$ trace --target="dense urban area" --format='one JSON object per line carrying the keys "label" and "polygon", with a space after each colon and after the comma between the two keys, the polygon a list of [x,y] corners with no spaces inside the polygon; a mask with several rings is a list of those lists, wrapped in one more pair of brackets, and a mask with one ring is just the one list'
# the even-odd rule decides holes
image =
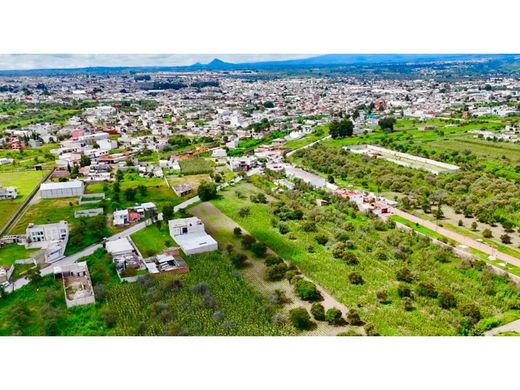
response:
{"label": "dense urban area", "polygon": [[342,68],[240,69],[215,59],[210,65],[179,70],[135,69],[0,73],[0,335],[122,335],[333,336],[520,335],[520,77],[513,72],[490,72],[485,61],[423,62],[417,66]]}

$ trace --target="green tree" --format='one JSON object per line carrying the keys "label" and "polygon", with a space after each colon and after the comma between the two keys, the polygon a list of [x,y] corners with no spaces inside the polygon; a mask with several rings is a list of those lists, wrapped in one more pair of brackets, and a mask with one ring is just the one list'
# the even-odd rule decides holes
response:
{"label": "green tree", "polygon": [[309,330],[312,325],[311,318],[309,314],[306,309],[302,307],[298,307],[289,311],[290,320],[294,327],[299,330]]}
{"label": "green tree", "polygon": [[217,185],[214,183],[206,182],[202,182],[199,186],[198,190],[198,194],[199,198],[203,201],[208,201],[215,198],[217,194]]}

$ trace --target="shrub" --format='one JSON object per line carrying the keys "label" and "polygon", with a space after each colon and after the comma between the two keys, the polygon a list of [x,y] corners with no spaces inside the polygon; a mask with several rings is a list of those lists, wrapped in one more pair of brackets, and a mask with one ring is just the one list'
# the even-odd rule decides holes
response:
{"label": "shrub", "polygon": [[311,301],[316,301],[322,299],[321,295],[317,288],[315,284],[309,281],[302,279],[298,279],[295,284],[295,291],[297,296],[304,300]]}
{"label": "shrub", "polygon": [[351,252],[344,252],[343,256],[343,260],[348,264],[351,265],[355,265],[359,264],[359,261],[357,257]]}
{"label": "shrub", "polygon": [[253,236],[249,235],[243,235],[241,241],[242,247],[245,249],[251,249],[252,246],[255,242],[256,244],[256,240]]}
{"label": "shrub", "polygon": [[418,283],[416,290],[417,294],[424,297],[436,298],[438,295],[434,285],[430,282],[424,281]]}
{"label": "shrub", "polygon": [[400,281],[410,283],[413,281],[414,277],[412,273],[408,268],[404,267],[397,272],[396,277],[398,281]]}
{"label": "shrub", "polygon": [[251,248],[250,248],[254,255],[258,257],[264,257],[266,253],[267,249],[267,247],[265,243],[261,242],[257,242],[257,243],[252,244]]}
{"label": "shrub", "polygon": [[507,244],[511,244],[512,242],[511,237],[507,234],[502,234],[500,237],[502,243]]}
{"label": "shrub", "polygon": [[458,304],[454,295],[448,291],[443,291],[439,294],[438,298],[438,302],[441,307],[445,309],[450,309],[456,306]]}
{"label": "shrub", "polygon": [[380,290],[376,292],[376,296],[379,302],[382,303],[387,303],[388,301],[388,296],[387,291],[383,290]]}
{"label": "shrub", "polygon": [[286,273],[287,273],[288,269],[287,265],[284,263],[279,263],[281,264],[276,264],[271,266],[267,268],[266,273],[266,278],[271,281],[276,281],[281,280],[284,278]]}
{"label": "shrub", "polygon": [[316,303],[318,302],[314,303],[313,303],[310,311],[315,320],[320,321],[324,321],[325,319],[325,311],[324,306],[320,303]]}
{"label": "shrub", "polygon": [[250,211],[249,207],[243,207],[238,210],[238,214],[241,218],[245,218],[249,216],[250,215]]}
{"label": "shrub", "polygon": [[361,320],[359,313],[354,309],[350,309],[346,315],[347,321],[350,325],[357,326],[361,326],[365,323]]}
{"label": "shrub", "polygon": [[403,302],[403,306],[406,312],[407,311],[411,311],[415,309],[415,307],[411,298],[409,297],[403,297],[402,302]]}
{"label": "shrub", "polygon": [[245,264],[247,260],[247,256],[245,254],[241,253],[236,253],[230,257],[230,260],[233,266],[237,268],[241,268],[245,267]]}
{"label": "shrub", "polygon": [[370,323],[368,323],[364,325],[364,329],[367,336],[377,336],[379,335],[374,325]]}
{"label": "shrub", "polygon": [[306,330],[310,329],[312,323],[311,318],[306,309],[302,307],[298,307],[289,311],[290,320],[294,327],[299,330]]}
{"label": "shrub", "polygon": [[267,256],[264,261],[264,264],[269,267],[270,266],[278,264],[283,263],[283,261],[280,257],[276,256]]}
{"label": "shrub", "polygon": [[479,322],[481,318],[481,314],[479,308],[474,304],[466,304],[464,305],[460,305],[459,308],[458,308],[462,315],[466,316],[468,319],[470,326],[474,326],[477,322]]}
{"label": "shrub", "polygon": [[357,285],[361,285],[364,283],[364,279],[363,278],[359,273],[355,272],[351,272],[348,276],[348,279],[351,284]]}
{"label": "shrub", "polygon": [[302,226],[302,230],[305,232],[315,232],[317,231],[317,227],[315,222],[313,221],[306,221]]}
{"label": "shrub", "polygon": [[329,240],[328,236],[324,234],[319,234],[315,236],[315,238],[316,242],[321,245],[326,245]]}
{"label": "shrub", "polygon": [[282,222],[278,224],[278,229],[280,233],[281,234],[283,235],[288,233],[290,231],[288,225]]}
{"label": "shrub", "polygon": [[126,267],[121,273],[121,277],[125,278],[128,277],[133,277],[137,275],[137,269],[132,267]]}
{"label": "shrub", "polygon": [[398,287],[397,294],[398,292],[399,297],[403,298],[404,297],[411,297],[411,290],[408,285],[401,283],[400,283]]}
{"label": "shrub", "polygon": [[483,237],[486,238],[490,238],[492,237],[492,233],[490,229],[484,229],[482,233]]}
{"label": "shrub", "polygon": [[328,309],[325,314],[325,319],[329,324],[334,325],[341,325],[343,322],[342,316],[342,312],[338,309],[333,307],[333,308]]}
{"label": "shrub", "polygon": [[233,234],[237,237],[241,236],[242,235],[242,231],[240,227],[235,227],[233,230]]}

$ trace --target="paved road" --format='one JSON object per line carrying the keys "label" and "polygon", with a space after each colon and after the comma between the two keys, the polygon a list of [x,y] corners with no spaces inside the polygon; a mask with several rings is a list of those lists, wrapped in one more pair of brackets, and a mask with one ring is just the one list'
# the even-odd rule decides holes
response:
{"label": "paved road", "polygon": [[506,262],[520,267],[520,259],[504,253],[486,244],[444,228],[439,226],[432,222],[415,216],[404,211],[395,208],[391,210],[393,214],[400,216],[408,220],[428,228],[456,241],[463,245],[476,249],[489,255]]}
{"label": "paved road", "polygon": [[490,330],[484,333],[485,336],[492,336],[499,333],[507,331],[513,331],[520,332],[520,320],[516,320],[507,324]]}
{"label": "paved road", "polygon": [[[47,267],[41,270],[41,275],[44,276],[52,273],[55,266],[69,265],[73,263],[86,256],[92,255],[95,251],[103,246],[100,242],[99,244],[94,244],[86,248],[81,251],[74,254],[66,257],[53,263]],[[146,227],[150,222],[147,220],[132,226],[127,229],[108,238],[107,241],[113,241],[121,238],[130,236],[132,234]]]}
{"label": "paved road", "polygon": [[316,144],[320,142],[328,139],[332,137],[329,135],[318,140],[306,145],[302,146],[287,153],[286,156],[290,156],[299,150],[304,149],[311,147]]}

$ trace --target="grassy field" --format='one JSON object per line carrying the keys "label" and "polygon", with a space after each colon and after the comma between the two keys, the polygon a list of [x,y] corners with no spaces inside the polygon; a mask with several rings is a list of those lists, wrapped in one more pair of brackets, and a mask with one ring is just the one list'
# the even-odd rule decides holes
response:
{"label": "grassy field", "polygon": [[44,166],[52,166],[57,156],[50,153],[50,150],[59,147],[59,144],[53,143],[45,144],[40,147],[31,148],[27,148],[19,150],[0,150],[0,158],[11,158],[14,160],[13,164],[8,164],[0,166],[0,171],[8,171],[13,169],[30,168],[37,164],[41,164]]}
{"label": "grassy field", "polygon": [[[181,202],[181,200],[166,183],[164,178],[147,178],[140,177],[138,173],[131,171],[125,173],[120,185],[120,195],[118,203],[114,201],[113,183],[92,183],[87,185],[85,193],[95,193],[104,192],[106,197],[111,200],[107,200],[107,208],[108,212],[112,212],[117,209],[127,208],[145,202],[151,202],[155,203],[160,211],[164,205],[171,204],[175,205]],[[126,189],[131,188],[137,189],[138,186],[143,186],[147,188],[146,194],[144,196],[137,190],[135,199],[130,201],[126,199],[124,193]]]}
{"label": "grassy field", "polygon": [[21,245],[15,244],[10,244],[0,248],[0,265],[10,265],[14,264],[16,260],[25,259],[30,258],[33,253],[37,251],[37,249],[25,249],[25,247]]}
{"label": "grassy field", "polygon": [[0,172],[0,186],[13,186],[17,187],[18,198],[11,200],[0,200],[0,226],[2,226],[21,204],[23,201],[29,194],[39,183],[47,172],[43,171],[27,170],[29,171],[11,172]]}
{"label": "grassy field", "polygon": [[29,223],[40,224],[56,223],[62,220],[70,222],[74,219],[74,211],[79,200],[78,196],[71,198],[42,199],[38,202],[29,206],[24,213],[18,220],[16,224],[11,228],[10,233],[15,234],[19,234],[24,233]]}
{"label": "grassy field", "polygon": [[[325,288],[337,299],[349,307],[357,307],[362,318],[374,324],[379,333],[385,335],[452,335],[461,333],[460,323],[463,319],[458,310],[446,310],[439,307],[434,299],[413,294],[415,309],[409,311],[404,309],[397,291],[399,285],[395,274],[404,266],[408,267],[414,275],[414,282],[409,285],[413,292],[418,281],[433,283],[437,291],[452,291],[460,304],[473,303],[477,304],[484,318],[499,318],[506,313],[517,309],[518,295],[514,287],[502,278],[486,274],[484,270],[473,267],[463,267],[457,258],[446,253],[423,237],[410,235],[397,229],[379,231],[371,227],[372,222],[361,216],[354,218],[342,214],[336,219],[350,222],[355,229],[345,232],[359,261],[359,265],[349,265],[332,257],[330,246],[317,245],[312,234],[303,231],[298,221],[285,221],[292,235],[281,235],[271,222],[275,217],[269,205],[251,203],[247,198],[238,198],[233,191],[225,191],[219,199],[212,201],[213,204],[284,258],[298,266],[305,274]],[[319,223],[319,232],[328,235],[330,241],[339,222],[328,222],[336,212],[332,206],[325,209]],[[347,277],[351,271],[358,271],[366,281],[361,285],[353,285],[348,282]],[[375,293],[382,290],[388,293],[388,304],[379,303]],[[242,207],[249,207],[250,215],[242,218],[238,213]],[[397,247],[407,248],[405,260],[398,256]],[[386,254],[387,260],[382,261],[377,258],[379,252]],[[435,260],[448,255],[446,262]],[[309,211],[314,207],[307,205]],[[314,249],[309,252],[309,245]]]}
{"label": "grassy field", "polygon": [[151,225],[131,235],[131,238],[136,245],[143,256],[148,257],[162,253],[164,249],[176,245],[169,234],[168,226],[167,223],[163,223],[160,230],[156,225]]}
{"label": "grassy field", "polygon": [[197,158],[193,158],[182,160],[178,163],[180,164],[182,174],[187,175],[196,175],[205,173],[209,173],[213,171],[213,169],[205,158],[197,157]]}
{"label": "grassy field", "polygon": [[194,193],[196,193],[200,183],[204,181],[209,182],[213,181],[208,174],[196,174],[198,175],[175,176],[169,176],[167,179],[170,185],[170,186],[182,184],[186,184],[191,187]]}

